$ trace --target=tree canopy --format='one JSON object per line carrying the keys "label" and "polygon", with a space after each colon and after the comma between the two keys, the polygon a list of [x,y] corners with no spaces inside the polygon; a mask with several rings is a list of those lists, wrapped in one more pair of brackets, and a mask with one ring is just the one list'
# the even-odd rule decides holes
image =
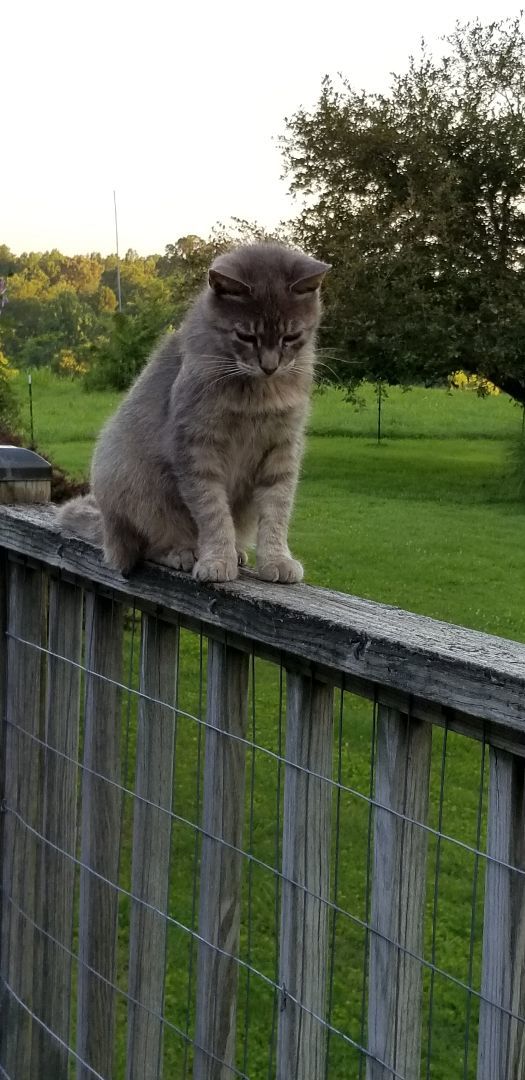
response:
{"label": "tree canopy", "polygon": [[520,17],[484,25],[478,21],[458,25],[444,42],[443,55],[435,59],[423,43],[404,74],[393,76],[387,93],[371,93],[354,89],[347,80],[325,78],[317,105],[311,112],[301,109],[288,120],[282,145],[291,191],[304,202],[293,235],[300,244],[335,265],[327,286],[328,313],[325,335],[336,359],[331,361],[342,381],[351,386],[366,378],[392,383],[441,382],[455,369],[479,374],[525,404],[525,40]]}
{"label": "tree canopy", "polygon": [[[118,311],[116,290],[117,260],[115,255],[104,257],[97,253],[68,257],[55,249],[49,252],[15,255],[4,245],[0,245],[0,276],[6,284],[3,306],[0,310],[0,352],[11,365],[25,367],[48,365],[67,375],[87,373],[86,386],[126,388],[142,368],[157,338],[169,328],[178,325],[195,293],[206,279],[206,270],[216,254],[235,244],[271,236],[261,227],[235,218],[228,228],[218,226],[207,240],[194,235],[185,236],[166,246],[164,255],[141,256],[130,249],[120,261],[122,311]],[[1,386],[8,395],[5,379]]]}

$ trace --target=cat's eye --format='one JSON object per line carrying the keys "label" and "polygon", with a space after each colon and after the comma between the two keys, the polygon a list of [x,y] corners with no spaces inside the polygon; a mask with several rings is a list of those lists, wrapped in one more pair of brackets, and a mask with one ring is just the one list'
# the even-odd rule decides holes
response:
{"label": "cat's eye", "polygon": [[235,332],[238,339],[243,342],[255,345],[257,345],[257,336],[254,334],[244,332],[236,329]]}
{"label": "cat's eye", "polygon": [[295,333],[291,333],[283,336],[282,339],[282,345],[288,345],[298,341],[301,336],[300,331]]}

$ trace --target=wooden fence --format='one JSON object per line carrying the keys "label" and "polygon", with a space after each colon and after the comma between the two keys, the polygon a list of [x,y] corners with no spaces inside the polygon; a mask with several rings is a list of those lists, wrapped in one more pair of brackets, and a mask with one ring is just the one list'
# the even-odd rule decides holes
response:
{"label": "wooden fence", "polygon": [[2,832],[0,1075],[11,1080],[154,1078],[313,1080],[476,1077],[480,1080],[521,1080],[525,1074],[525,646],[318,588],[270,586],[247,574],[230,586],[201,586],[185,575],[149,565],[126,581],[108,570],[93,547],[58,534],[50,507],[1,507],[0,568]]}

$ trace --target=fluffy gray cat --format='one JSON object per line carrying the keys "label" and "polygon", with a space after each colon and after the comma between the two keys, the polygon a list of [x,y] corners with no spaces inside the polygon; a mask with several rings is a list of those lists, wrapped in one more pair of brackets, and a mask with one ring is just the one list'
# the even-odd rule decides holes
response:
{"label": "fluffy gray cat", "polygon": [[72,500],[58,511],[62,528],[103,546],[106,564],[126,575],[142,557],[190,572],[200,581],[234,580],[246,559],[245,548],[255,543],[258,575],[268,581],[297,582],[303,578],[302,565],[289,554],[287,535],[303,446],[303,436],[314,369],[315,339],[321,312],[319,288],[329,266],[294,250],[271,244],[254,244],[218,256],[209,272],[209,283],[196,300],[178,331],[165,338],[99,437],[92,464],[90,495]]}

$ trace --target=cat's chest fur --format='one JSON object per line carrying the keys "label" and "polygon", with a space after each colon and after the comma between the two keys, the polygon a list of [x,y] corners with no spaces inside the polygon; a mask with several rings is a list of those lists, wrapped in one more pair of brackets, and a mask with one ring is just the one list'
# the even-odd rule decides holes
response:
{"label": "cat's chest fur", "polygon": [[231,498],[237,498],[241,493],[251,491],[256,484],[262,469],[269,456],[276,448],[287,444],[291,434],[298,435],[298,418],[286,413],[263,417],[237,418],[237,422],[231,425],[220,448],[219,452],[224,461],[228,492]]}
{"label": "cat's chest fur", "polygon": [[175,442],[183,455],[186,441],[191,445],[193,459],[220,466],[230,500],[246,494],[256,486],[262,466],[270,454],[280,447],[289,446],[292,454],[301,438],[308,407],[309,375],[294,380],[259,383],[255,385],[231,382],[226,393],[202,395],[199,388],[183,375],[174,390],[172,419]]}

